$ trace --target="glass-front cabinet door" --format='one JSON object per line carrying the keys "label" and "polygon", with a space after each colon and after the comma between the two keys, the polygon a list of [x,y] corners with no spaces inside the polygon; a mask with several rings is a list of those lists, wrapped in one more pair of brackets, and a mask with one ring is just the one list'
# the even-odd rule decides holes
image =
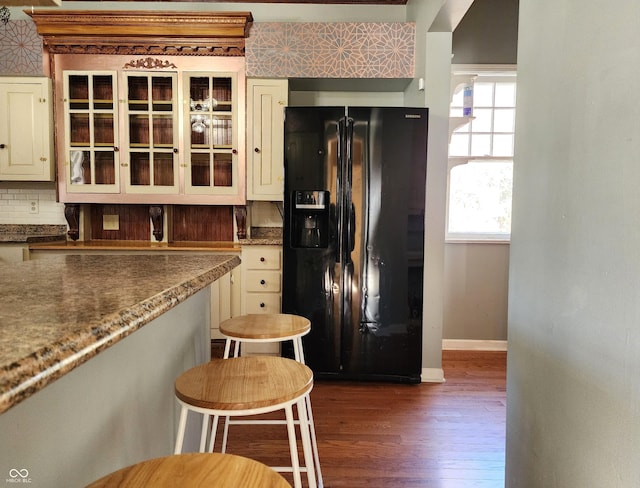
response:
{"label": "glass-front cabinet door", "polygon": [[239,176],[238,172],[237,117],[237,73],[190,72],[184,75],[184,95],[189,115],[185,120],[185,153],[184,157],[185,175],[185,193],[205,195],[233,195],[237,193]]}
{"label": "glass-front cabinet door", "polygon": [[116,72],[95,72],[68,71],[64,73],[65,139],[65,168],[67,192],[98,193],[116,193],[120,192],[119,177],[118,119],[117,86]]}
{"label": "glass-front cabinet door", "polygon": [[179,192],[178,137],[179,124],[178,119],[177,75],[173,73],[126,73],[123,80],[126,85],[126,99],[124,105],[124,115],[126,139],[126,156],[123,155],[123,171],[125,171],[125,185],[127,193],[153,193],[170,194]]}

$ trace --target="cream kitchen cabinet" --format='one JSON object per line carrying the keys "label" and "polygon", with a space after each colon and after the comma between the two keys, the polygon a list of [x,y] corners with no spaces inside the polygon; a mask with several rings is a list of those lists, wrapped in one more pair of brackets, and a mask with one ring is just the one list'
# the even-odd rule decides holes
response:
{"label": "cream kitchen cabinet", "polygon": [[252,200],[282,201],[284,186],[284,108],[288,103],[288,81],[281,79],[247,79],[247,199]]}
{"label": "cream kitchen cabinet", "polygon": [[[250,245],[242,247],[242,306],[243,314],[257,314],[280,313],[281,307],[282,251],[280,246]],[[279,343],[243,343],[242,348],[242,355],[263,354],[278,355],[280,351]]]}
{"label": "cream kitchen cabinet", "polygon": [[211,339],[225,339],[218,329],[221,322],[240,314],[241,293],[240,290],[241,276],[240,268],[236,268],[211,284]]}
{"label": "cream kitchen cabinet", "polygon": [[40,77],[0,77],[0,180],[19,181],[53,181],[54,176],[51,88],[50,78]]}
{"label": "cream kitchen cabinet", "polygon": [[21,262],[28,259],[28,252],[29,254],[28,246],[25,244],[3,243],[5,244],[0,244],[0,264],[7,264],[12,263]]}

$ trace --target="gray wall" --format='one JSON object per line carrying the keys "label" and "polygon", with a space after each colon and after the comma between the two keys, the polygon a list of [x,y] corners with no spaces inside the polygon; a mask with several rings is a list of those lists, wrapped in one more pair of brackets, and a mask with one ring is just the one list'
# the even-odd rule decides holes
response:
{"label": "gray wall", "polygon": [[640,2],[585,2],[581,0],[521,0],[518,63],[518,103],[513,224],[510,271],[506,481],[507,488],[637,488],[640,484],[640,216],[640,106],[634,97],[633,82],[640,78]]}
{"label": "gray wall", "polygon": [[[495,244],[455,242],[445,244],[445,272],[443,336],[446,347],[470,347],[491,348],[500,346],[485,341],[507,341],[507,311],[509,248],[508,243]],[[453,64],[517,64],[518,0],[475,0],[453,33]]]}
{"label": "gray wall", "polygon": [[518,17],[519,0],[475,0],[455,30],[453,37],[453,64],[517,64]]}

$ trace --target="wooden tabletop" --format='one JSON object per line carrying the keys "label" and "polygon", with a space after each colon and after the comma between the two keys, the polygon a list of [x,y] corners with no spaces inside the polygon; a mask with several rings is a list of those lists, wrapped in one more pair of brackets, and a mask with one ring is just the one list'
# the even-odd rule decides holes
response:
{"label": "wooden tabletop", "polygon": [[285,479],[275,471],[263,464],[253,460],[235,455],[215,453],[191,453],[170,456],[149,460],[122,469],[104,477],[90,484],[87,488],[150,488],[173,488],[177,487],[192,488],[200,487],[217,488],[292,488]]}
{"label": "wooden tabletop", "polygon": [[249,314],[231,318],[222,322],[219,327],[220,332],[224,335],[231,338],[246,339],[278,339],[295,337],[304,335],[310,332],[311,326],[310,320],[302,316],[287,314]]}
{"label": "wooden tabletop", "polygon": [[184,402],[198,407],[216,410],[235,411],[257,409],[276,405],[293,400],[310,391],[313,386],[313,373],[307,366],[291,359],[272,356],[252,356],[227,359],[214,359],[209,362],[190,369],[178,377],[175,383],[175,392],[177,397]]}

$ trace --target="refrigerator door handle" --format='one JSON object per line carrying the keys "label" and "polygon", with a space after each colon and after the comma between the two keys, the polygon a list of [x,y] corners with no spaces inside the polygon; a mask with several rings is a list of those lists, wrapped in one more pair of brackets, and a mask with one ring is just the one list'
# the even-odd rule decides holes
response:
{"label": "refrigerator door handle", "polygon": [[349,239],[347,245],[348,252],[349,254],[353,252],[355,247],[355,229],[356,225],[355,218],[356,220],[355,213],[356,215],[355,207],[352,202],[350,207],[349,224],[349,228],[348,237]]}
{"label": "refrigerator door handle", "polygon": [[345,262],[351,262],[351,253],[354,249],[355,243],[355,207],[352,200],[352,177],[354,120],[350,117],[345,117],[345,124],[344,162],[343,167],[343,192],[344,194],[342,199],[344,212],[343,222],[346,227],[344,235],[344,248],[343,250]]}
{"label": "refrigerator door handle", "polygon": [[336,199],[335,222],[336,230],[335,234],[336,238],[335,245],[335,263],[342,263],[343,243],[343,233],[345,232],[344,223],[344,181],[345,163],[346,125],[345,117],[338,120],[337,127],[337,144],[336,191]]}

